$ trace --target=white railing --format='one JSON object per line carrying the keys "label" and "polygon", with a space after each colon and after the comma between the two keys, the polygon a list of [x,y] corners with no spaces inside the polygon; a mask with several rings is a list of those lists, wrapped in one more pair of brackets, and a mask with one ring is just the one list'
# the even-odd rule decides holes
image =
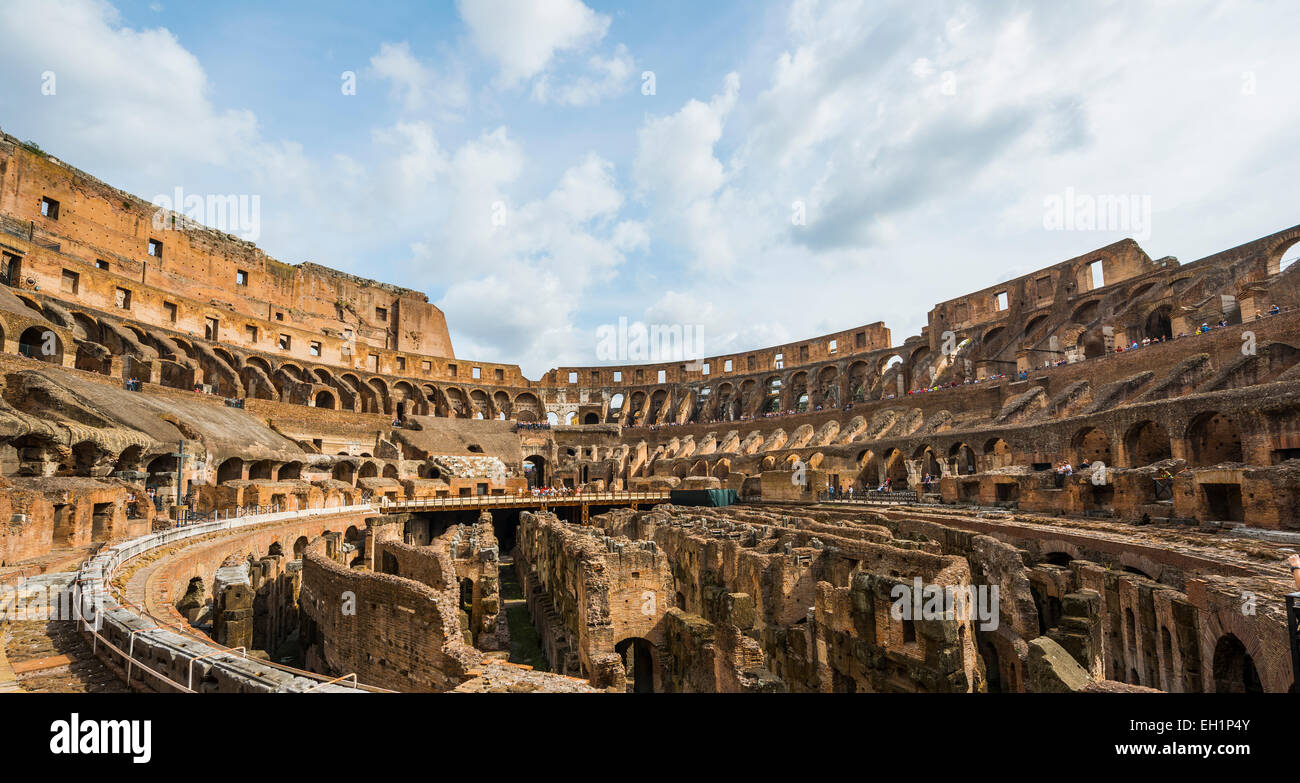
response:
{"label": "white railing", "polygon": [[[257,669],[289,672],[312,683],[306,690],[348,692],[359,690],[381,690],[358,685],[353,677],[352,687],[333,685],[335,680],[270,662],[246,659],[221,660],[229,650],[213,643],[194,645],[192,636],[184,636],[161,625],[141,608],[138,613],[117,599],[110,588],[113,575],[122,564],[148,551],[189,539],[225,531],[304,518],[375,512],[375,506],[367,504],[327,508],[315,508],[230,518],[159,531],[102,549],[79,569],[75,582],[80,592],[80,604],[83,609],[82,628],[93,637],[95,646],[102,643],[122,657],[125,670],[142,669],[180,692],[194,692],[189,685],[155,671],[136,658],[134,650],[137,637],[144,637],[158,646],[164,647],[191,671],[195,661],[207,659],[209,666],[225,668],[253,679],[263,676]],[[102,634],[103,623],[113,624],[124,636],[131,638],[130,650],[125,652]],[[184,644],[173,643],[167,634],[184,639]],[[94,606],[93,612],[84,610]]]}

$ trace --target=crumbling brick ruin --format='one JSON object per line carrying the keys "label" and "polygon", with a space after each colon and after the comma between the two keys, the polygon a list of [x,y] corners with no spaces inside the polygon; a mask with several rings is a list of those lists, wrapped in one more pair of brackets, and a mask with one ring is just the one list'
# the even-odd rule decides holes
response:
{"label": "crumbling brick ruin", "polygon": [[[880,321],[775,347],[684,362],[557,368],[532,381],[516,367],[455,356],[443,314],[422,293],[308,264],[280,263],[249,243],[181,220],[0,133],[0,539],[0,585],[75,584],[108,606],[91,656],[125,688],[156,691],[862,692],[1295,691],[1284,596],[1294,590],[1283,560],[1300,542],[1300,273],[1280,261],[1300,240],[1299,225],[1186,264],[1123,241],[934,306],[921,333],[898,342]],[[0,625],[0,657],[20,658],[41,627]],[[692,506],[688,498],[732,498],[738,506]]]}

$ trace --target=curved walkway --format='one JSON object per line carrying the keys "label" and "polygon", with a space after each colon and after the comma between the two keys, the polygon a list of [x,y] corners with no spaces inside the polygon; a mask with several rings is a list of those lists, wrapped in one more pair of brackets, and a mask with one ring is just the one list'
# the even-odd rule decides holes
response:
{"label": "curved walkway", "polygon": [[119,598],[111,584],[117,570],[132,559],[181,542],[237,530],[300,520],[307,517],[375,513],[372,505],[357,505],[344,507],[312,509],[242,517],[160,531],[102,549],[78,571],[74,583],[77,604],[82,608],[80,623],[94,652],[134,688],[143,690],[191,692],[353,692],[376,689],[355,683],[355,678],[327,678],[264,661],[246,658],[203,637],[182,624],[159,620],[129,598]]}

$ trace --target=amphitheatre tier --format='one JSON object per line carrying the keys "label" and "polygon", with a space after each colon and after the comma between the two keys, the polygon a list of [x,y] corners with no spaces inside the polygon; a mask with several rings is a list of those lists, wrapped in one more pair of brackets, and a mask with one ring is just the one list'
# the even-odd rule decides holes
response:
{"label": "amphitheatre tier", "polygon": [[[175,690],[192,665],[206,690],[251,690],[260,675],[280,690],[306,690],[334,678],[384,690],[921,691],[1055,690],[1288,691],[1295,681],[1285,617],[1286,549],[1300,543],[1300,276],[1281,262],[1300,237],[1296,226],[1184,265],[1125,240],[933,306],[921,334],[896,343],[882,322],[765,349],[682,362],[556,368],[533,382],[513,366],[455,357],[443,316],[423,294],[309,264],[283,265],[236,238],[179,221],[155,226],[152,207],[7,136],[0,138],[0,519],[0,578],[12,584],[40,574],[55,582],[88,560],[118,574],[103,666],[138,689]],[[995,628],[954,618],[895,619],[887,597],[914,578],[945,589],[1000,588]],[[195,663],[186,649],[193,641],[250,652],[250,663]],[[160,676],[138,675],[116,648],[136,637]],[[355,594],[361,613],[339,612],[339,594]]]}

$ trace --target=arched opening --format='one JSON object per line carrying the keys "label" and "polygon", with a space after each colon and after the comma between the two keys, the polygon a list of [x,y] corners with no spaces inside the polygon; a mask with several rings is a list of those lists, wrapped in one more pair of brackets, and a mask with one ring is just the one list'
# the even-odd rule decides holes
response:
{"label": "arched opening", "polygon": [[321,390],[316,393],[314,400],[314,407],[335,410],[335,397],[333,393],[327,390]]}
{"label": "arched opening", "polygon": [[1071,316],[1071,320],[1076,323],[1083,325],[1091,324],[1098,317],[1099,311],[1099,301],[1094,299],[1079,305],[1074,311]]}
{"label": "arched opening", "polygon": [[34,326],[27,329],[21,333],[19,341],[19,352],[26,357],[53,364],[62,364],[63,354],[63,347],[59,336],[52,330]]}
{"label": "arched opening", "polygon": [[278,475],[279,480],[292,480],[301,479],[301,471],[303,466],[302,462],[295,461],[284,464],[280,469]]}
{"label": "arched opening", "polygon": [[881,484],[880,461],[872,451],[868,450],[858,454],[857,462],[859,469],[855,482],[855,490],[873,490]]}
{"label": "arched opening", "polygon": [[1196,467],[1214,465],[1227,462],[1239,463],[1243,461],[1243,456],[1240,432],[1232,417],[1218,412],[1207,412],[1195,418],[1188,429],[1187,438],[1191,465]]}
{"label": "arched opening", "polygon": [[599,423],[599,415],[593,412],[590,412],[584,415],[582,424],[587,425],[594,425]]}
{"label": "arched opening", "polygon": [[896,491],[908,489],[908,475],[903,454],[900,450],[894,449],[889,452],[886,463],[886,477],[890,482],[891,490]]}
{"label": "arched opening", "polygon": [[928,446],[922,446],[914,453],[913,458],[919,460],[918,471],[923,475],[927,474],[932,477],[938,477],[942,473],[940,464],[932,448]]}
{"label": "arched opening", "polygon": [[273,464],[270,460],[261,460],[251,464],[249,467],[248,476],[250,480],[269,480],[272,478]]}
{"label": "arched opening", "polygon": [[335,464],[332,471],[332,477],[337,480],[352,484],[355,482],[356,469],[352,463],[347,461],[340,461]]}
{"label": "arched opening", "polygon": [[143,447],[139,445],[132,445],[123,450],[118,457],[114,469],[115,472],[134,472],[140,470],[143,451]]}
{"label": "arched opening", "polygon": [[1295,261],[1300,260],[1300,241],[1293,241],[1285,243],[1272,253],[1267,263],[1267,274],[1271,276],[1288,270]]}
{"label": "arched opening", "polygon": [[1155,421],[1147,420],[1134,425],[1125,436],[1125,447],[1130,467],[1139,467],[1170,459],[1172,455],[1168,432],[1163,425]]}
{"label": "arched opening", "polygon": [[294,559],[300,559],[308,546],[309,542],[306,536],[300,536],[295,542],[293,547]]}
{"label": "arched opening", "polygon": [[1100,461],[1108,465],[1112,464],[1110,439],[1103,430],[1093,427],[1088,427],[1078,431],[1072,439],[1073,458],[1078,465]]}
{"label": "arched opening", "polygon": [[238,458],[229,458],[221,463],[218,469],[217,478],[218,485],[229,481],[239,480],[243,478],[243,468],[244,464],[242,460]]}
{"label": "arched opening", "polygon": [[524,473],[527,480],[529,488],[540,487],[546,486],[547,477],[546,470],[546,459],[538,455],[533,455],[524,459]]}
{"label": "arched opening", "polygon": [[949,452],[954,472],[959,475],[972,473],[976,473],[976,464],[974,451],[966,443],[959,443],[953,445]]}
{"label": "arched opening", "polygon": [[615,651],[622,657],[627,675],[627,691],[634,693],[654,693],[654,665],[653,646],[648,640],[638,637],[632,637],[619,642],[615,647]]}
{"label": "arched opening", "polygon": [[1143,332],[1144,336],[1153,340],[1163,339],[1167,340],[1173,338],[1171,321],[1172,307],[1168,305],[1162,305],[1151,312],[1147,317]]}
{"label": "arched opening", "polygon": [[1221,637],[1216,644],[1213,661],[1213,670],[1216,693],[1263,693],[1263,687],[1253,660],[1240,640],[1234,634],[1228,633]]}
{"label": "arched opening", "polygon": [[993,469],[1010,466],[1011,462],[1011,451],[1009,445],[1006,441],[1000,438],[994,438],[989,440],[984,444],[983,453],[987,459],[988,465],[988,469]]}
{"label": "arched opening", "polygon": [[379,469],[377,464],[373,462],[364,462],[361,466],[358,472],[358,478],[377,478],[379,475]]}

